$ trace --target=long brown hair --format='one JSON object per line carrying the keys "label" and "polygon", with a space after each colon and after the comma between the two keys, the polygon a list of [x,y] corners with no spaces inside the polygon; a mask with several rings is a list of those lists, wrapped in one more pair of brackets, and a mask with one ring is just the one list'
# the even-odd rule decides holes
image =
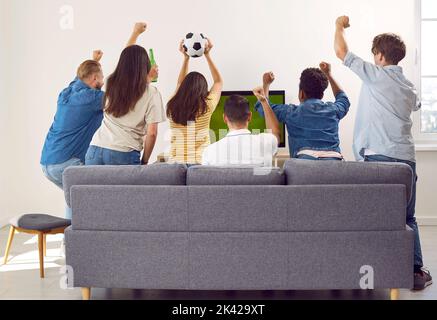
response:
{"label": "long brown hair", "polygon": [[140,46],[135,45],[125,48],[121,54],[118,64],[114,73],[110,75],[107,81],[105,98],[106,112],[117,118],[122,117],[132,111],[139,100],[144,94],[147,88],[148,83],[147,78],[151,68],[151,64],[146,50]]}
{"label": "long brown hair", "polygon": [[208,84],[204,76],[197,72],[190,72],[185,78],[174,97],[167,103],[167,115],[174,123],[186,126],[191,121],[195,121],[196,118],[206,113],[208,109],[207,100],[209,94],[208,89]]}

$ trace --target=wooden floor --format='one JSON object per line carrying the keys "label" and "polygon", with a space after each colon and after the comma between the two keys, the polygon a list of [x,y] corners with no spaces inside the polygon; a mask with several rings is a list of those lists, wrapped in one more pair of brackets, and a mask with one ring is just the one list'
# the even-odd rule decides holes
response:
{"label": "wooden floor", "polygon": [[[39,269],[37,245],[36,237],[24,234],[17,234],[12,245],[8,266],[0,265],[0,299],[41,300],[74,300],[81,299],[80,289],[62,289],[60,284],[61,280],[60,268],[64,266],[65,260],[59,257],[60,240],[59,236],[47,236],[46,279],[40,280],[39,276]],[[92,299],[163,299],[167,300],[182,299],[203,299],[207,300],[214,299],[236,300],[247,299],[253,300],[266,299],[360,299],[389,299],[389,292],[384,290],[368,291],[295,291],[280,292],[268,291],[264,292],[252,291],[245,292],[185,291],[132,290],[108,289],[93,289]],[[437,277],[437,227],[421,227],[421,233],[422,243],[426,265],[434,276]],[[420,292],[414,292],[407,290],[401,290],[400,299],[412,299],[437,300],[437,283]],[[0,264],[3,260],[3,254],[8,234],[8,229],[4,228],[0,230]]]}

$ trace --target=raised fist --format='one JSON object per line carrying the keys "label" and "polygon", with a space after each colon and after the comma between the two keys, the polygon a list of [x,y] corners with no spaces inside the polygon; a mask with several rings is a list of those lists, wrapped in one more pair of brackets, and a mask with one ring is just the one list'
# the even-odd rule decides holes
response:
{"label": "raised fist", "polygon": [[319,66],[320,66],[321,71],[326,75],[329,75],[331,72],[331,65],[329,63],[325,62],[321,62]]}
{"label": "raised fist", "polygon": [[253,88],[253,92],[256,97],[259,101],[265,101],[266,99],[265,92],[264,94],[264,89],[262,87],[258,87],[254,89]]}
{"label": "raised fist", "polygon": [[94,60],[98,62],[100,61],[103,56],[103,51],[99,50],[95,50],[94,52],[93,50],[93,60]]}
{"label": "raised fist", "polygon": [[275,78],[275,76],[273,72],[268,72],[263,75],[263,84],[266,85],[270,85],[274,82]]}
{"label": "raised fist", "polygon": [[147,28],[147,23],[143,22],[139,22],[135,24],[134,29],[134,33],[138,34],[139,35],[145,32]]}
{"label": "raised fist", "polygon": [[339,27],[345,29],[350,27],[350,20],[348,16],[341,16],[337,18],[336,23],[337,27]]}

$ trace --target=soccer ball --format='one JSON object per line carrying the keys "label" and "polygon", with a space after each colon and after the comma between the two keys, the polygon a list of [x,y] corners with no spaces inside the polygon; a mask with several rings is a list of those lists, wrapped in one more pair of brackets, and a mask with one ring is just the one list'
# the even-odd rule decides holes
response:
{"label": "soccer ball", "polygon": [[207,38],[201,33],[188,33],[185,37],[183,46],[185,50],[185,51],[190,57],[195,58],[202,57],[205,51],[205,47],[207,42]]}

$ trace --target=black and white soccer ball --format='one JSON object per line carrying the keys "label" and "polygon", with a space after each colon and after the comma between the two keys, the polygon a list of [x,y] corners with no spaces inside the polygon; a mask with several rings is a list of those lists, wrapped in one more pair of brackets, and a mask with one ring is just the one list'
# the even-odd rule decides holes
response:
{"label": "black and white soccer ball", "polygon": [[188,33],[185,37],[183,46],[185,51],[190,57],[194,58],[198,58],[203,56],[207,42],[207,38],[201,33]]}

